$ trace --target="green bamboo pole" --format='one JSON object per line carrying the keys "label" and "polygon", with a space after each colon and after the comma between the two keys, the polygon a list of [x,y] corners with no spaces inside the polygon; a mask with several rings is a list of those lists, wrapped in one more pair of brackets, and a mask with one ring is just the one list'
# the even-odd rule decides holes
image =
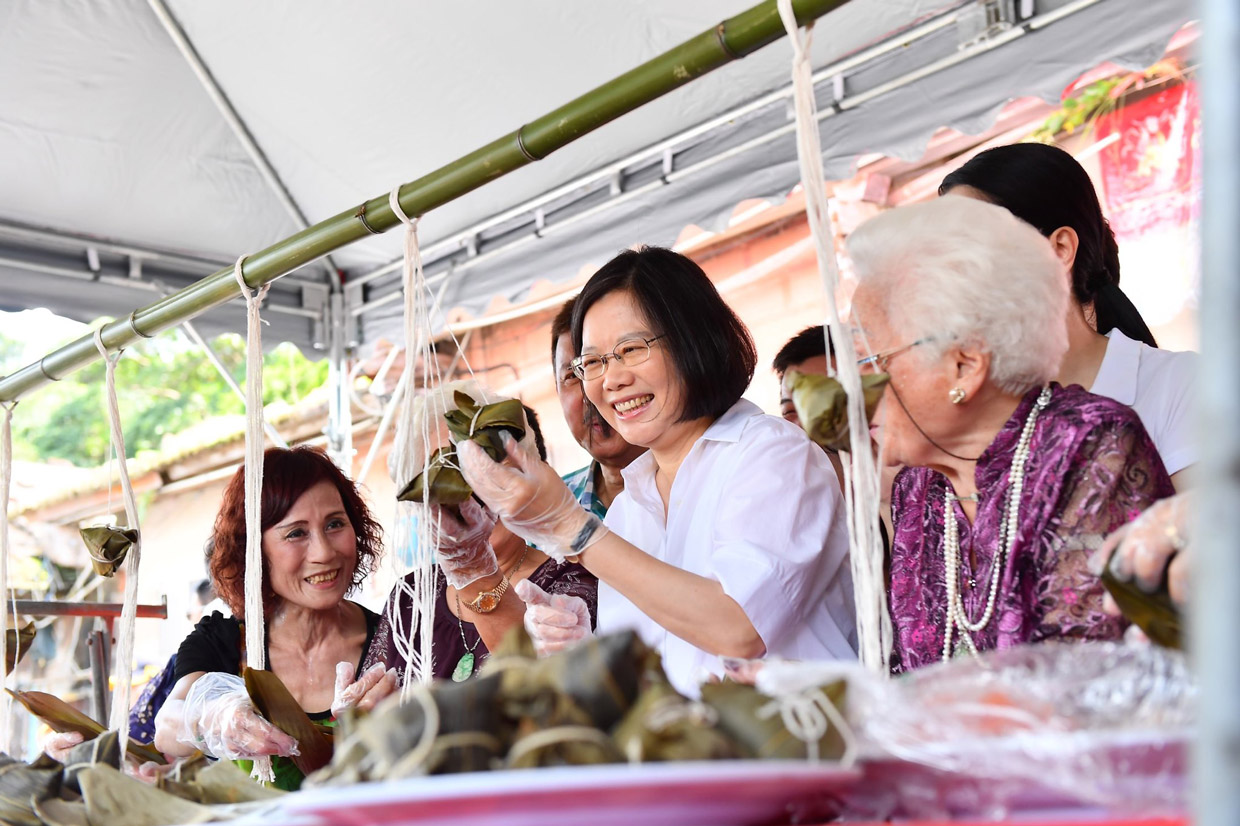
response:
{"label": "green bamboo pole", "polygon": [[[514,170],[540,159],[603,125],[723,65],[743,57],[785,36],[775,0],[766,1],[729,19],[503,137],[400,188],[400,205],[407,215],[421,215]],[[374,232],[384,232],[399,224],[384,194],[310,227],[247,257],[243,270],[247,284],[256,288]],[[102,341],[110,352],[126,347],[237,297],[241,291],[229,266],[177,292],[102,327]],[[13,401],[51,381],[58,380],[100,358],[92,336],[85,336],[0,380],[0,402]],[[807,23],[845,4],[848,0],[793,0],[798,22]]]}

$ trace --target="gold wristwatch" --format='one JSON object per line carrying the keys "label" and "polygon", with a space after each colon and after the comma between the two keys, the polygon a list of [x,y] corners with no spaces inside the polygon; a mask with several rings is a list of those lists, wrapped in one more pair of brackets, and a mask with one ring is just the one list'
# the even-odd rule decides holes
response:
{"label": "gold wristwatch", "polygon": [[504,595],[507,591],[510,585],[508,576],[504,576],[499,584],[494,589],[480,592],[474,599],[464,604],[473,612],[481,614],[491,613],[498,608]]}

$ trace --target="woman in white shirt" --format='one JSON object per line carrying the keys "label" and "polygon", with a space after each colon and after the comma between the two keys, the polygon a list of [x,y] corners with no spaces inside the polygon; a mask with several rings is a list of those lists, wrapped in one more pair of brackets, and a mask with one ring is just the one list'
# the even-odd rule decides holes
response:
{"label": "woman in white shirt", "polygon": [[[649,448],[624,471],[625,487],[602,522],[579,506],[553,470],[510,443],[509,458],[500,465],[466,443],[458,448],[466,480],[513,531],[550,553],[577,559],[599,578],[598,627],[600,633],[632,628],[661,653],[665,669],[676,689],[694,696],[702,679],[722,673],[721,657],[854,658],[855,624],[840,485],[825,455],[795,427],[741,398],[753,375],[757,355],[749,333],[695,262],[667,249],[647,247],[621,253],[589,279],[578,300],[573,317],[574,367],[591,402],[626,441]],[[590,633],[579,606],[523,588],[519,593],[527,601],[526,626],[542,651],[553,649]]]}
{"label": "woman in white shirt", "polygon": [[1120,269],[1117,244],[1087,172],[1070,154],[1057,147],[1034,143],[1022,143],[992,148],[977,155],[943,180],[938,193],[964,195],[1002,206],[1046,235],[1071,277],[1073,299],[1068,316],[1069,347],[1056,380],[1065,386],[1075,384],[1133,407],[1152,439],[1175,486],[1184,489],[1186,471],[1197,459],[1191,411],[1198,354],[1160,350],[1139,312],[1119,287]]}

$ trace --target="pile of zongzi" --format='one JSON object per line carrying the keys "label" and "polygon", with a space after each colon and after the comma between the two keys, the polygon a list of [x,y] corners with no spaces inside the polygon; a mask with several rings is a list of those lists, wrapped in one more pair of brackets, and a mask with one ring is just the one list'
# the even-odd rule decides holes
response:
{"label": "pile of zongzi", "polygon": [[[537,659],[528,638],[518,628],[472,680],[410,687],[405,702],[394,696],[368,714],[351,713],[340,723],[332,764],[306,779],[309,786],[332,786],[412,776],[498,769],[612,763],[754,758],[804,759],[813,751],[785,728],[781,715],[758,714],[773,701],[750,686],[730,683],[705,686],[701,702],[678,695],[665,677],[659,657],[632,632],[599,637],[548,658]],[[815,750],[820,759],[838,759],[844,747],[837,733],[828,731]],[[841,684],[825,688],[833,704],[842,704],[843,690]]]}
{"label": "pile of zongzi", "polygon": [[0,822],[22,826],[158,826],[228,820],[265,808],[273,808],[273,801],[285,793],[258,785],[230,761],[210,762],[201,757],[181,763],[172,774],[160,777],[151,785],[122,772],[118,733],[109,730],[72,748],[62,763],[43,753],[33,763],[23,763],[0,753]]}

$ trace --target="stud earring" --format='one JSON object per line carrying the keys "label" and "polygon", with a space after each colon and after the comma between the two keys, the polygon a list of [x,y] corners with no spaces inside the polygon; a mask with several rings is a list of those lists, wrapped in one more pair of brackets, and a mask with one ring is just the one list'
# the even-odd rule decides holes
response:
{"label": "stud earring", "polygon": [[949,400],[954,404],[959,405],[966,399],[966,392],[961,388],[957,387],[953,387],[948,394]]}

